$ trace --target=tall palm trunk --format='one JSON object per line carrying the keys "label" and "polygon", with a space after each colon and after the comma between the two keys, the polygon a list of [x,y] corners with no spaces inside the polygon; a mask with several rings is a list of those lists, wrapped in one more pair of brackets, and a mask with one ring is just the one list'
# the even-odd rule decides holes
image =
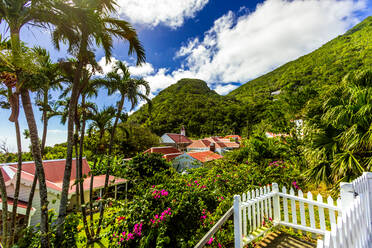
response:
{"label": "tall palm trunk", "polygon": [[67,137],[67,147],[66,162],[63,180],[62,190],[58,217],[57,222],[57,246],[62,241],[63,237],[64,222],[67,214],[68,194],[70,183],[72,162],[72,158],[74,141],[74,128],[75,114],[79,93],[79,83],[82,72],[83,66],[83,62],[79,61],[74,77],[71,95],[68,112],[68,121],[67,130],[68,128]]}
{"label": "tall palm trunk", "polygon": [[3,175],[1,171],[0,172],[0,190],[2,202],[2,243],[5,244],[5,247],[8,247],[8,210],[7,195],[5,183]]}
{"label": "tall palm trunk", "polygon": [[[75,126],[74,144],[75,150],[75,177],[77,180],[79,175],[78,172],[78,165],[79,157],[78,150],[79,152],[78,145],[78,135],[79,137],[78,131],[79,133],[78,127],[78,123],[76,123]],[[75,186],[76,188],[76,203],[79,210],[80,210],[80,206],[79,197],[80,194],[79,185],[77,182]]]}
{"label": "tall palm trunk", "polygon": [[49,247],[49,238],[48,233],[49,229],[48,222],[48,209],[47,190],[45,176],[42,161],[39,139],[38,135],[36,122],[34,116],[30,96],[28,90],[24,89],[21,89],[21,95],[23,107],[28,125],[30,134],[33,155],[36,168],[36,174],[38,178],[39,182],[39,186],[41,209],[41,221],[40,225],[41,233],[41,247]]}
{"label": "tall palm trunk", "polygon": [[46,145],[47,130],[48,124],[47,111],[45,106],[48,104],[48,92],[44,90],[43,103],[44,106],[42,115],[43,127],[42,141],[41,146],[41,154],[44,155],[45,143]]}
{"label": "tall palm trunk", "polygon": [[85,97],[83,93],[82,98],[82,111],[83,109],[82,116],[82,123],[80,139],[79,150],[79,158],[77,170],[78,172],[78,184],[80,187],[80,198],[81,208],[83,219],[84,229],[89,243],[90,240],[91,242],[91,235],[87,221],[84,193],[84,189],[83,185],[84,181],[82,173],[83,152],[84,148],[83,146],[84,144],[84,140],[86,124],[85,102]]}
{"label": "tall palm trunk", "polygon": [[30,216],[31,208],[32,208],[32,204],[36,187],[37,183],[37,176],[35,173],[32,185],[30,191],[27,207],[26,212],[24,225],[24,227],[27,227]]}
{"label": "tall palm trunk", "polygon": [[[111,158],[114,141],[116,130],[120,116],[121,115],[124,104],[125,96],[122,96],[120,101],[118,105],[118,109],[117,113],[112,130],[111,134],[110,139],[108,154],[108,159],[106,171],[104,188],[103,193],[103,197],[106,198],[107,191],[109,179],[110,170],[111,162]],[[103,219],[104,209],[103,203],[102,205],[101,203],[100,210],[100,215],[99,222],[96,235],[98,236],[100,232]]]}
{"label": "tall palm trunk", "polygon": [[22,167],[22,151],[21,136],[18,119],[15,120],[16,137],[17,141],[18,165],[16,175],[16,181],[14,197],[11,224],[11,243],[14,243],[15,239],[17,225],[16,224],[17,216],[17,212],[18,200],[20,188],[21,173]]}

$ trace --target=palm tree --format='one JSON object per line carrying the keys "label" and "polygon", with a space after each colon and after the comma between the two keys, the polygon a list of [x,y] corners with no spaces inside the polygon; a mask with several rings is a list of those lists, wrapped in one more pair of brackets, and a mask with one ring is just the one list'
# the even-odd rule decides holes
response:
{"label": "palm tree", "polygon": [[65,80],[62,76],[57,63],[52,63],[49,53],[44,48],[38,47],[33,48],[34,53],[38,56],[37,62],[39,63],[41,71],[39,72],[41,75],[41,80],[39,81],[39,85],[35,85],[37,93],[36,103],[42,113],[43,131],[41,143],[41,152],[43,156],[44,150],[46,142],[48,122],[50,118],[56,115],[56,113],[52,111],[49,92],[51,90],[55,90],[62,89],[61,82]]}
{"label": "palm tree", "polygon": [[[106,86],[110,95],[118,91],[121,95],[120,99],[117,103],[117,108],[116,115],[113,126],[110,133],[110,141],[108,151],[108,163],[106,169],[106,173],[104,189],[104,197],[107,192],[108,183],[110,171],[111,161],[111,154],[112,156],[114,142],[116,129],[118,125],[119,119],[121,118],[125,99],[127,98],[131,105],[131,110],[135,108],[138,104],[140,100],[145,100],[150,103],[150,99],[147,97],[150,92],[150,88],[149,83],[142,79],[134,79],[130,77],[129,71],[125,64],[121,61],[117,61],[113,71],[107,74],[107,76],[103,79],[96,79],[97,84],[101,84]],[[103,204],[101,204],[100,211],[100,217],[97,231],[97,235],[99,235],[102,222],[104,209]],[[143,86],[145,92],[143,93],[141,92]]]}
{"label": "palm tree", "polygon": [[30,133],[32,151],[36,168],[36,172],[39,182],[39,186],[41,209],[41,247],[49,247],[48,228],[48,208],[47,191],[44,172],[42,164],[42,159],[38,135],[37,128],[30,97],[24,72],[28,70],[24,63],[26,61],[20,39],[20,34],[22,27],[33,22],[34,23],[47,23],[52,22],[55,24],[56,17],[58,13],[52,8],[51,1],[31,0],[18,0],[10,1],[0,0],[0,21],[5,21],[10,30],[10,37],[12,58],[11,62],[15,68],[17,78],[16,91],[20,93],[24,110]]}
{"label": "palm tree", "polygon": [[[79,92],[79,84],[82,77],[83,70],[86,69],[88,64],[95,60],[92,44],[94,43],[103,48],[105,53],[106,61],[110,61],[113,42],[113,37],[129,41],[129,54],[137,53],[137,64],[144,62],[145,58],[144,50],[138,39],[136,31],[132,28],[128,22],[113,18],[111,14],[115,12],[115,2],[112,0],[99,0],[95,1],[83,0],[73,0],[69,2],[69,16],[63,16],[57,23],[65,22],[66,26],[58,26],[53,33],[53,40],[57,48],[59,48],[59,41],[68,41],[68,51],[77,59],[77,64],[72,86],[68,117],[68,128],[66,164],[63,182],[59,212],[57,232],[58,240],[62,240],[63,232],[63,224],[66,214],[68,199],[68,190],[70,181],[72,157],[73,137],[73,129],[75,117],[75,111],[77,104]],[[66,8],[62,2],[58,8],[64,9]]]}
{"label": "palm tree", "polygon": [[364,171],[372,169],[372,86],[372,71],[363,71],[361,72],[351,73],[345,77],[339,85],[327,87],[323,105],[318,107],[322,114],[314,117],[309,123],[308,145],[305,154],[309,160],[312,166],[307,174],[314,176],[317,181],[325,181],[329,183],[337,183],[354,179]]}
{"label": "palm tree", "polygon": [[107,107],[100,111],[96,111],[90,114],[88,118],[91,122],[89,126],[88,131],[90,137],[94,131],[98,133],[98,139],[97,144],[95,148],[95,157],[93,166],[92,170],[90,185],[90,198],[89,196],[90,201],[89,206],[90,204],[90,221],[91,227],[92,237],[94,236],[93,221],[93,204],[92,200],[93,196],[93,190],[94,172],[96,168],[97,161],[102,161],[102,158],[105,153],[106,147],[104,139],[106,133],[112,126],[112,120],[115,116],[115,108],[111,106]]}

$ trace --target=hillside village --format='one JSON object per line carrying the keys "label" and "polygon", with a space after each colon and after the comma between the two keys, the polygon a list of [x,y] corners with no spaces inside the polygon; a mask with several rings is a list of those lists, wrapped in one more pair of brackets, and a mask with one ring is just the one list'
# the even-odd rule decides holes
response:
{"label": "hillside village", "polygon": [[203,163],[222,158],[224,154],[234,149],[240,148],[241,137],[238,135],[230,135],[223,137],[212,137],[196,140],[192,140],[187,137],[185,128],[182,126],[180,134],[170,133],[166,133],[161,136],[160,141],[161,147],[151,147],[143,153],[158,153],[163,154],[163,158],[172,163],[173,166],[179,173],[188,169],[201,167]]}
{"label": "hillside village", "polygon": [[332,0],[327,1],[279,0],[235,1],[181,0],[148,1],[80,0],[60,1],[52,0],[0,1],[0,20],[3,27],[0,40],[0,248],[299,248],[372,248],[372,26],[371,5],[368,1]]}

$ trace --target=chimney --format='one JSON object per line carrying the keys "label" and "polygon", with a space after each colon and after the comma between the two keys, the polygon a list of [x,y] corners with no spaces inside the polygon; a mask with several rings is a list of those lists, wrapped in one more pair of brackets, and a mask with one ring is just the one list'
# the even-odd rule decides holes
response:
{"label": "chimney", "polygon": [[181,133],[180,134],[184,136],[186,136],[186,134],[184,126],[182,125],[181,129]]}
{"label": "chimney", "polygon": [[210,145],[210,151],[215,152],[215,143],[211,142]]}

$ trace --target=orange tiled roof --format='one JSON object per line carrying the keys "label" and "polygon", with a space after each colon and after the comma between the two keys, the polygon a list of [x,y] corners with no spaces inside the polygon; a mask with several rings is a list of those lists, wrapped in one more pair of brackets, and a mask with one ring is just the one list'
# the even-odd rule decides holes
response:
{"label": "orange tiled roof", "polygon": [[213,160],[222,158],[223,156],[220,155],[211,151],[204,151],[200,152],[191,152],[187,153],[187,154],[203,163],[206,162],[211,161]]}
{"label": "orange tiled roof", "polygon": [[173,147],[169,146],[165,147],[152,147],[145,151],[143,152],[146,153],[158,153],[165,154],[177,153],[181,152],[177,149]]}

